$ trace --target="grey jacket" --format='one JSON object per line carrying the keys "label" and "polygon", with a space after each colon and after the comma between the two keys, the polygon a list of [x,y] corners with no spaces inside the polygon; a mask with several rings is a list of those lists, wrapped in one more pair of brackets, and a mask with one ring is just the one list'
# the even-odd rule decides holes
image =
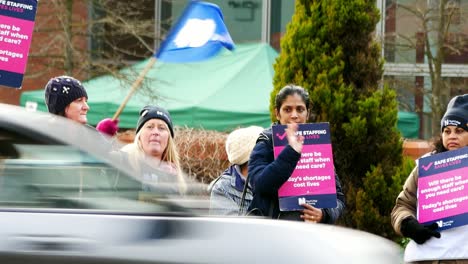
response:
{"label": "grey jacket", "polygon": [[243,191],[245,183],[245,179],[240,175],[240,169],[238,165],[232,165],[227,169],[225,170],[221,176],[213,181],[210,193],[210,214],[217,215],[244,215],[252,199],[252,191],[249,185],[247,188],[244,203],[242,209],[239,211]]}

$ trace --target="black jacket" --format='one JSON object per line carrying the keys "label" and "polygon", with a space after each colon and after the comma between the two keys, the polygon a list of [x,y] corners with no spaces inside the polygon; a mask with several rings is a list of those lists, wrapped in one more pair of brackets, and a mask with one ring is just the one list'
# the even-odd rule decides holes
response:
{"label": "black jacket", "polygon": [[[248,209],[249,213],[255,215],[268,216],[275,219],[280,218],[302,221],[300,217],[300,212],[280,212],[278,198],[278,190],[288,179],[294,170],[302,154],[296,152],[291,146],[287,145],[275,160],[274,156],[272,136],[272,131],[269,127],[261,133],[253,150],[249,160],[248,172],[249,174],[249,181],[253,189],[253,199]],[[337,208],[326,208],[322,209],[323,213],[322,223],[335,223],[344,210],[345,206],[344,196],[339,179],[335,172],[335,178],[337,194]]]}

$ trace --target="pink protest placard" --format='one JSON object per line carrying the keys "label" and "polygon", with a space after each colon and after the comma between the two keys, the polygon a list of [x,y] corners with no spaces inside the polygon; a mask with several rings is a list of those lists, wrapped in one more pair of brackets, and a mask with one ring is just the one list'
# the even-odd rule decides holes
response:
{"label": "pink protest placard", "polygon": [[439,226],[440,230],[451,228],[468,224],[468,146],[461,149],[449,151],[423,158],[419,160],[418,197],[418,210],[417,214],[419,222],[423,224],[429,224],[436,222]]}
{"label": "pink protest placard", "polygon": [[11,86],[9,87],[20,88],[23,80],[23,75],[26,69],[27,60],[33,31],[37,5],[37,0],[0,0],[0,85]]}
{"label": "pink protest placard", "polygon": [[[318,208],[332,208],[337,206],[337,201],[333,160],[329,123],[312,123],[308,124],[299,124],[297,134],[304,136],[304,145],[302,150],[301,157],[288,181],[282,185],[278,192],[280,209],[282,211],[303,210],[301,204],[306,203],[314,206]],[[272,127],[273,133],[274,153],[275,159],[288,144],[287,138],[285,132],[286,125],[275,125]]]}

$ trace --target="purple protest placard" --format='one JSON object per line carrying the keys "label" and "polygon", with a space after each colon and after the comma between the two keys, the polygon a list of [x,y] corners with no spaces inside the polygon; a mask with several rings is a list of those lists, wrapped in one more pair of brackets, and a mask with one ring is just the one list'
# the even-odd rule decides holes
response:
{"label": "purple protest placard", "polygon": [[441,153],[423,158],[419,159],[418,198],[418,220],[423,224],[430,224],[436,222],[441,230],[452,228],[468,224],[468,146],[460,149]]}
{"label": "purple protest placard", "polygon": [[[305,203],[312,205],[318,208],[333,208],[337,206],[337,201],[332,150],[329,123],[312,123],[308,124],[299,124],[297,134],[304,136],[304,143],[300,159],[288,181],[282,185],[278,192],[280,211],[291,211],[304,209],[301,205]],[[275,159],[288,144],[285,130],[287,125],[274,125],[272,128],[273,133],[274,153]]]}
{"label": "purple protest placard", "polygon": [[0,85],[8,86],[16,88],[20,88],[22,84],[24,72],[25,72],[32,36],[37,6],[37,0],[0,0]]}

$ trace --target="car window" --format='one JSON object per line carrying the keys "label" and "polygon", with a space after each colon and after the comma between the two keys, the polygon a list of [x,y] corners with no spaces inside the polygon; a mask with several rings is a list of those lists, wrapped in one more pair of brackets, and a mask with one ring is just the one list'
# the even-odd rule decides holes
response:
{"label": "car window", "polygon": [[[75,209],[91,209],[121,211],[153,212],[167,210],[167,206],[162,206],[153,199],[148,202],[148,193],[148,189],[142,182],[126,173],[102,158],[96,157],[73,146],[51,141],[46,142],[38,138],[33,138],[5,129],[0,129],[0,208],[52,208]],[[154,193],[151,197],[158,197]]]}

